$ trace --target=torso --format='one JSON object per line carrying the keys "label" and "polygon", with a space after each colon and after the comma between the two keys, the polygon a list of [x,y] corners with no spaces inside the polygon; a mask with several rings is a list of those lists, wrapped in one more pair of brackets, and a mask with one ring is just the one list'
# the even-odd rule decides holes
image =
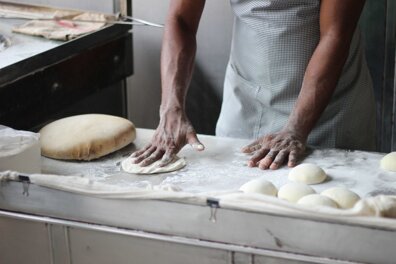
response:
{"label": "torso", "polygon": [[[222,110],[216,131],[217,135],[233,137],[254,139],[269,133],[277,132],[285,125],[300,91],[306,68],[319,41],[319,20],[320,0],[231,0],[235,15],[234,30],[232,48],[224,86],[224,93]],[[375,111],[371,81],[365,60],[360,38],[360,34],[357,30],[351,44],[350,53],[332,100],[309,137],[308,143],[313,146],[365,149],[370,149],[374,148],[375,132]]]}

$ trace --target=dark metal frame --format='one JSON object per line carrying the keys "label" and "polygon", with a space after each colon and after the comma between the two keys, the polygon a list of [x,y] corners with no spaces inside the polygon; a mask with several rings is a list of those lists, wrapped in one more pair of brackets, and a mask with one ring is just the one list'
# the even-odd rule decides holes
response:
{"label": "dark metal frame", "polygon": [[389,152],[396,149],[396,126],[395,122],[396,100],[395,67],[396,33],[396,2],[393,0],[370,0],[366,2],[366,6],[362,16],[361,23],[366,42],[366,53],[373,80],[376,99],[377,111],[377,150],[383,152]]}
{"label": "dark metal frame", "polygon": [[386,26],[385,55],[385,65],[383,91],[383,124],[382,122],[383,130],[383,140],[381,150],[388,152],[392,150],[396,150],[396,140],[395,113],[395,105],[396,101],[395,94],[395,62],[396,36],[396,2],[393,0],[388,0],[387,3]]}
{"label": "dark metal frame", "polygon": [[[116,102],[120,115],[126,116],[127,111],[126,92],[126,77],[133,73],[132,54],[132,40],[131,27],[127,25],[110,25],[98,31],[61,44],[57,47],[1,69],[0,80],[0,123],[18,129],[32,129],[48,121],[49,118],[54,116],[75,103],[89,97],[90,95],[106,90],[110,87],[114,86],[113,90],[121,100]],[[131,6],[128,2],[127,14],[131,13]],[[93,106],[91,112],[98,108]]]}

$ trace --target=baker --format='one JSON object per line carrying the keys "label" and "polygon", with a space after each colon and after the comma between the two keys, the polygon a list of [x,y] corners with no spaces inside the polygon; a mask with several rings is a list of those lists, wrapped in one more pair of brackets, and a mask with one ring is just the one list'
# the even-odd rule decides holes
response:
{"label": "baker", "polygon": [[[375,109],[372,85],[357,24],[364,4],[363,0],[230,0],[235,14],[231,53],[226,73],[222,107],[216,130],[216,135],[230,137],[252,139],[253,143],[243,148],[243,152],[253,154],[248,162],[251,167],[257,166],[262,169],[276,169],[286,163],[291,167],[295,165],[304,152],[307,144],[316,147],[373,150],[375,146]],[[162,101],[160,109],[160,123],[149,145],[133,154],[136,163],[146,166],[160,159],[162,165],[167,165],[183,146],[190,144],[195,150],[203,150],[204,146],[198,139],[194,129],[185,112],[185,100],[188,87],[191,79],[196,51],[196,35],[199,23],[205,4],[205,0],[172,0],[166,22],[161,57]]]}

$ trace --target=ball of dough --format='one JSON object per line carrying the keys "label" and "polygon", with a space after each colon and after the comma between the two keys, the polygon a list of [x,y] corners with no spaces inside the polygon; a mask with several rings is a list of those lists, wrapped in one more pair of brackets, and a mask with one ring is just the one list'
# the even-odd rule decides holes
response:
{"label": "ball of dough", "polygon": [[307,163],[305,164],[301,164],[293,168],[290,172],[288,177],[291,181],[304,183],[307,184],[315,184],[322,183],[327,178],[326,174],[323,169],[322,170],[319,166],[312,164]]}
{"label": "ball of dough", "polygon": [[118,150],[133,142],[136,136],[136,131],[133,123],[126,119],[114,116],[99,114],[87,114],[64,118],[53,122],[47,125],[40,130],[41,150],[42,155],[48,157],[56,159],[73,160],[91,160],[101,157]]}
{"label": "ball of dough", "polygon": [[396,172],[396,152],[393,152],[388,154],[381,159],[380,165],[382,169],[390,171]]}
{"label": "ball of dough", "polygon": [[328,197],[337,203],[338,206],[343,209],[348,209],[353,207],[360,199],[360,197],[355,193],[346,188],[342,187],[333,187],[322,192],[321,195]]}
{"label": "ball of dough", "polygon": [[294,203],[297,203],[299,199],[307,195],[316,193],[315,192],[315,190],[307,184],[295,182],[296,183],[289,183],[281,187],[278,192],[278,198]]}
{"label": "ball of dough", "polygon": [[276,196],[278,191],[276,187],[270,182],[266,180],[263,178],[257,178],[259,179],[252,180],[244,184],[239,189],[245,193],[255,193],[273,196]]}
{"label": "ball of dough", "polygon": [[301,198],[297,203],[298,204],[311,207],[318,207],[322,206],[327,207],[338,208],[338,206],[336,202],[329,198],[325,196],[318,194],[311,194]]}

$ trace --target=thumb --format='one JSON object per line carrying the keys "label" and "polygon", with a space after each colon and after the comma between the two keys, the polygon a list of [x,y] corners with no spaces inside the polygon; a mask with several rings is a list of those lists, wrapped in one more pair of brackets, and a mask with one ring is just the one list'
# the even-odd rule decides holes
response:
{"label": "thumb", "polygon": [[195,132],[192,132],[188,134],[187,137],[188,144],[195,150],[199,151],[203,151],[205,148],[205,146],[199,141]]}

